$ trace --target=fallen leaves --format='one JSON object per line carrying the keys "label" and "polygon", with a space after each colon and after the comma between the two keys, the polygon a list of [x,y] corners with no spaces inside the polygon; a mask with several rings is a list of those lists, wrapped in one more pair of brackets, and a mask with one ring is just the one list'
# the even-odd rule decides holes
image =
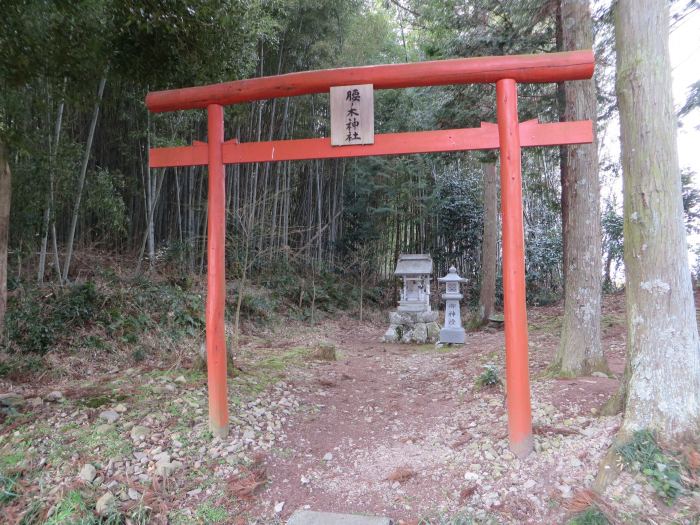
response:
{"label": "fallen leaves", "polygon": [[408,467],[397,467],[386,479],[389,481],[403,483],[417,475],[416,471]]}
{"label": "fallen leaves", "polygon": [[264,465],[264,455],[260,454],[256,454],[251,465],[243,468],[239,474],[228,481],[228,492],[232,495],[242,500],[252,500],[257,493],[268,481],[266,469]]}

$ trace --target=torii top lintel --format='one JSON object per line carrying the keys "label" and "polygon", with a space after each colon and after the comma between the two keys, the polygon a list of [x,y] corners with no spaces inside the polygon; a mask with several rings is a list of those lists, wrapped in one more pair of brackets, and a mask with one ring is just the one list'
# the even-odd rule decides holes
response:
{"label": "torii top lintel", "polygon": [[212,104],[227,105],[258,100],[326,92],[333,86],[360,84],[373,84],[374,89],[390,89],[439,85],[482,83],[494,83],[502,79],[512,79],[519,83],[549,83],[591,78],[594,68],[594,56],[591,50],[541,54],[464,58],[435,61],[367,66],[300,72],[234,81],[217,84],[153,92],[146,96],[146,105],[150,112],[162,112],[191,109],[204,109]]}

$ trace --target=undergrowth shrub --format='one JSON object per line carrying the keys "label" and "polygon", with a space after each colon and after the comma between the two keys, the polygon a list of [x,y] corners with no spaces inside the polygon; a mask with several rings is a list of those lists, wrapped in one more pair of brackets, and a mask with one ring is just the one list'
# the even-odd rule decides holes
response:
{"label": "undergrowth shrub", "polygon": [[[105,352],[118,343],[135,344],[146,330],[158,329],[160,333],[174,340],[187,336],[198,336],[204,331],[204,304],[201,295],[185,290],[176,284],[153,282],[142,279],[132,282],[123,282],[112,276],[99,284],[90,281],[61,288],[48,289],[32,287],[13,297],[9,303],[6,320],[7,334],[6,350],[10,353],[36,354],[42,355],[55,348],[66,347],[82,347]],[[4,368],[11,367],[10,359],[0,361],[0,376]]]}
{"label": "undergrowth shrub", "polygon": [[476,379],[475,382],[475,386],[478,388],[486,388],[495,386],[501,384],[501,380],[499,376],[497,367],[492,364],[487,364],[483,366],[484,370]]}
{"label": "undergrowth shrub", "polygon": [[648,430],[635,431],[630,442],[616,448],[626,467],[644,474],[650,483],[667,504],[671,504],[683,490],[680,463],[672,457],[664,453],[659,446],[653,433]]}

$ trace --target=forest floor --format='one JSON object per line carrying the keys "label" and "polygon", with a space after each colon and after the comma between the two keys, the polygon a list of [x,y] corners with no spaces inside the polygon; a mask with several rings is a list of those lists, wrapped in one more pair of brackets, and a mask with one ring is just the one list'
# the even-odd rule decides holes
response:
{"label": "forest floor", "polygon": [[[79,523],[230,523],[238,525],[283,523],[297,508],[388,516],[399,524],[566,523],[591,502],[590,485],[620,423],[620,417],[598,417],[599,407],[616,391],[624,363],[624,295],[606,297],[603,316],[604,348],[614,377],[553,378],[545,372],[556,350],[561,323],[561,306],[529,309],[531,380],[535,452],[521,461],[509,453],[503,388],[475,386],[486,365],[493,365],[503,378],[504,336],[501,330],[489,329],[469,333],[464,347],[415,346],[380,343],[386,325],[383,314],[363,323],[345,316],[311,325],[293,321],[243,337],[230,387],[231,433],[227,439],[212,439],[207,427],[206,377],[188,362],[200,342],[191,340],[186,353],[129,369],[112,365],[107,358],[56,357],[63,366],[61,379],[40,378],[29,383],[0,382],[0,392],[16,394],[14,405],[0,426],[0,512],[4,513],[3,523],[69,523],[92,516],[97,506],[105,518]],[[697,523],[700,506],[698,492],[684,494],[671,506],[665,505],[643,475],[624,470],[596,501],[611,523]],[[316,349],[329,343],[336,347],[336,360],[322,360]]]}

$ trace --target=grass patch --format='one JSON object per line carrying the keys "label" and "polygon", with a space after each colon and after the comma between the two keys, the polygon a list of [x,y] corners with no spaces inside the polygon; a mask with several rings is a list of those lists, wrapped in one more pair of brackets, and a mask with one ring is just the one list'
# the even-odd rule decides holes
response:
{"label": "grass patch", "polygon": [[438,513],[433,515],[423,517],[418,521],[418,525],[474,525],[478,523],[480,525],[499,525],[499,520],[494,517],[488,517],[482,518],[477,521],[466,511],[460,511],[459,513],[453,514]]}
{"label": "grass patch", "polygon": [[224,507],[211,505],[211,504],[207,502],[200,505],[195,512],[195,518],[198,522],[206,525],[216,523],[224,523],[228,517],[228,512]]}
{"label": "grass patch", "polygon": [[53,512],[49,518],[44,525],[64,525],[68,523],[75,522],[87,513],[87,506],[81,493],[77,489],[67,493],[65,497],[55,506]]}
{"label": "grass patch", "polygon": [[537,321],[529,323],[529,330],[532,332],[543,332],[550,333],[558,336],[561,332],[563,321],[563,317],[559,316],[553,316],[551,317],[544,317]]}
{"label": "grass patch", "polygon": [[604,513],[595,506],[591,506],[572,517],[567,523],[567,525],[609,525],[609,522]]}
{"label": "grass patch", "polygon": [[20,476],[18,473],[8,474],[0,471],[0,507],[4,506],[19,496],[19,487],[18,480]]}
{"label": "grass patch", "polygon": [[632,440],[616,449],[626,467],[644,474],[651,485],[667,504],[671,504],[683,491],[680,464],[672,457],[664,453],[659,446],[653,433],[647,430],[640,430],[633,433]]}

